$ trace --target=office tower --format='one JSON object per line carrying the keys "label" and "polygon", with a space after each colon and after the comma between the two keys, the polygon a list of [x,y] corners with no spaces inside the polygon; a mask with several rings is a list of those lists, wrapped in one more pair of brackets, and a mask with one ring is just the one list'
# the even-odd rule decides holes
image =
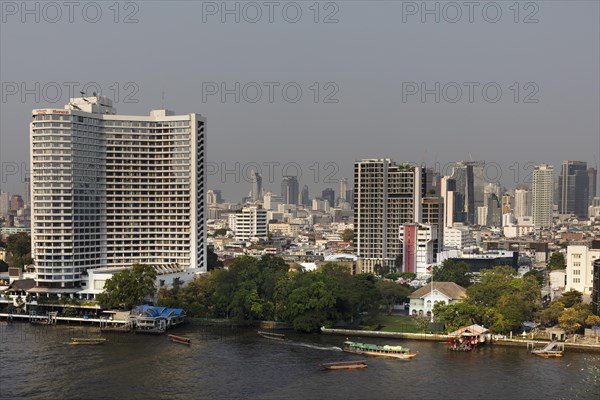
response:
{"label": "office tower", "polygon": [[253,170],[251,173],[251,193],[250,197],[252,202],[255,202],[261,199],[262,195],[262,178],[259,173]]}
{"label": "office tower", "polygon": [[485,225],[489,227],[502,227],[502,210],[501,203],[499,198],[495,193],[490,194],[487,202],[488,206],[487,207],[487,212]]}
{"label": "office tower", "polygon": [[309,189],[307,185],[304,185],[301,192],[301,205],[306,207],[311,206],[311,202],[309,193]]}
{"label": "office tower", "polygon": [[147,116],[117,115],[110,98],[94,97],[72,98],[64,109],[33,109],[33,119],[30,125],[32,206],[32,254],[36,267],[36,285],[52,290],[77,291],[86,269],[98,267],[123,267],[138,263],[153,265],[206,270],[205,199],[205,118],[195,113],[179,115],[167,110],[154,110]]}
{"label": "office tower", "polygon": [[398,165],[389,159],[366,159],[355,162],[354,181],[354,221],[355,245],[357,257],[357,270],[363,272],[373,272],[376,264],[387,266],[394,270],[394,262],[397,257],[402,255],[402,245],[399,239],[400,230],[403,225],[416,222],[421,222],[421,200],[424,193],[423,174],[420,168],[407,165]]}
{"label": "office tower", "polygon": [[590,167],[587,172],[588,172],[588,204],[590,204],[591,205],[594,198],[597,194],[597,169],[593,167]]}
{"label": "office tower", "polygon": [[331,207],[335,207],[335,191],[331,188],[326,188],[326,189],[322,191],[322,199],[325,200],[329,201],[329,206]]}
{"label": "office tower", "polygon": [[[477,166],[478,176],[480,169],[482,175],[483,168],[479,166],[480,162],[470,162],[462,161],[455,164],[451,178],[456,182],[455,197],[455,203],[457,208],[455,210],[455,222],[461,222],[471,224],[475,224],[475,216],[476,204],[483,204],[483,191],[476,203],[475,198],[475,186],[474,167]],[[483,181],[480,182],[478,177],[478,190],[483,188]]]}
{"label": "office tower", "polygon": [[250,207],[245,207],[239,212],[233,213],[228,215],[229,224],[229,228],[233,231],[235,240],[242,240],[246,241],[253,240],[266,240],[268,235],[267,210],[266,210],[259,206],[248,206]]}
{"label": "office tower", "polygon": [[354,207],[354,197],[355,199],[354,193],[354,189],[348,189],[345,193],[345,198],[346,202],[350,204],[353,209]]}
{"label": "office tower", "polygon": [[435,171],[431,168],[426,168],[425,172],[426,181],[425,179],[426,190],[426,194],[429,196],[434,195],[440,195],[440,173]]}
{"label": "office tower", "polygon": [[281,183],[281,196],[283,197],[285,204],[298,204],[299,196],[299,183],[296,176],[284,176]]}
{"label": "office tower", "polygon": [[507,214],[512,212],[513,208],[513,195],[512,197],[510,193],[504,193],[502,196],[502,214]]}
{"label": "office tower", "polygon": [[343,178],[341,179],[340,180],[340,187],[338,203],[344,202],[348,202],[346,194],[347,194],[348,188],[348,180],[347,178]]}
{"label": "office tower", "polygon": [[1,192],[0,195],[0,217],[7,217],[10,211],[10,197],[9,193],[5,192]]}
{"label": "office tower", "polygon": [[433,258],[434,262],[437,261],[437,253],[441,250],[440,246],[443,242],[444,216],[444,204],[441,196],[437,195],[422,197],[422,216],[421,220],[423,223],[433,227],[437,230],[436,238],[434,238],[432,243],[434,251],[433,254]]}
{"label": "office tower", "polygon": [[456,181],[449,177],[445,176],[440,179],[440,193],[441,201],[443,205],[443,227],[452,227],[454,222],[455,201],[454,197],[456,186]]}
{"label": "office tower", "polygon": [[558,185],[559,189],[558,206],[558,210],[560,214],[573,214],[581,218],[587,218],[587,209],[589,200],[588,195],[589,176],[587,169],[587,163],[580,161],[571,161],[567,160],[562,162]]}
{"label": "office tower", "polygon": [[515,189],[515,201],[514,214],[516,218],[521,218],[527,216],[532,216],[532,191],[525,189]]}
{"label": "office tower", "polygon": [[207,206],[213,206],[217,204],[216,194],[215,194],[213,190],[208,190],[206,193],[206,202]]}
{"label": "office tower", "polygon": [[553,205],[554,183],[554,171],[553,166],[542,164],[535,167],[533,171],[532,200],[532,206],[533,222],[536,227],[551,227],[553,223]]}

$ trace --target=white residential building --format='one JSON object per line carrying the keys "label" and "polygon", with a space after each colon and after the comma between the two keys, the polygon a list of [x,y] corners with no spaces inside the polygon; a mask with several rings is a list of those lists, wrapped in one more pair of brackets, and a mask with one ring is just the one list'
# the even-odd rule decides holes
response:
{"label": "white residential building", "polygon": [[262,239],[263,240],[267,239],[268,234],[267,211],[259,206],[249,206],[236,213],[229,214],[229,228],[233,231],[235,240],[249,241]]}
{"label": "white residential building", "polygon": [[444,244],[444,249],[463,249],[463,248],[475,245],[475,241],[471,230],[467,226],[463,226],[455,224],[455,226],[451,228],[444,228],[444,238],[443,236]]}
{"label": "white residential building", "polygon": [[421,315],[431,316],[436,303],[447,304],[455,304],[466,299],[466,289],[453,282],[433,282],[425,285],[413,292],[409,297],[410,301],[409,314],[414,316]]}
{"label": "white residential building", "polygon": [[205,208],[205,118],[195,113],[179,115],[167,110],[154,110],[147,116],[117,115],[110,99],[95,96],[71,99],[64,109],[33,109],[30,130],[31,197],[32,201],[32,254],[36,269],[36,284],[40,291],[65,293],[78,291],[88,269],[103,267],[126,267],[138,262],[155,266],[172,265],[201,271],[206,269]]}
{"label": "white residential building", "polygon": [[515,189],[515,203],[514,214],[517,218],[521,217],[530,216],[532,215],[532,193],[530,190],[520,189]]}
{"label": "white residential building", "polygon": [[580,245],[569,245],[567,248],[566,267],[566,291],[572,290],[576,290],[584,294],[584,297],[591,295],[593,286],[593,262],[600,257],[600,241],[594,241],[592,246]]}

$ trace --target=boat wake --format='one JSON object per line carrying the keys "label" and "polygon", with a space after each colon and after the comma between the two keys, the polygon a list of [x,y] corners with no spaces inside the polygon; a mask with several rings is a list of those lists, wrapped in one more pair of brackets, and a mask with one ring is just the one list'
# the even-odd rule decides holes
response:
{"label": "boat wake", "polygon": [[290,342],[286,342],[287,344],[292,345],[311,348],[312,349],[327,351],[341,351],[343,350],[339,347],[335,346],[324,346],[300,342],[288,341]]}

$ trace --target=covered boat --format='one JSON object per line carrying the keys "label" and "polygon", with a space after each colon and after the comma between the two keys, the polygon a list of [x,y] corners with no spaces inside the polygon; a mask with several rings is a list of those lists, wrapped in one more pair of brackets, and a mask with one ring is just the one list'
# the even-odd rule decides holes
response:
{"label": "covered boat", "polygon": [[375,356],[389,357],[401,359],[411,359],[417,355],[417,353],[411,353],[410,350],[401,346],[393,346],[387,345],[381,346],[373,344],[366,344],[349,341],[345,341],[343,347],[343,351],[359,354],[363,354]]}

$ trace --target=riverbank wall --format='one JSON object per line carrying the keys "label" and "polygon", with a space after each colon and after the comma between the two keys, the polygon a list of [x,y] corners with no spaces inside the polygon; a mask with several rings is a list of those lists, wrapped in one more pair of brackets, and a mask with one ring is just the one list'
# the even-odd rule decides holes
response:
{"label": "riverbank wall", "polygon": [[[368,337],[389,338],[445,342],[448,336],[440,334],[412,333],[370,331],[343,329],[337,329],[321,328],[321,333],[325,334],[343,336],[357,336]],[[495,345],[519,347],[527,348],[527,343],[533,343],[536,347],[541,347],[549,343],[547,341],[543,341],[516,339],[494,339],[490,344]],[[600,353],[600,344],[565,342],[565,350],[581,352]]]}

